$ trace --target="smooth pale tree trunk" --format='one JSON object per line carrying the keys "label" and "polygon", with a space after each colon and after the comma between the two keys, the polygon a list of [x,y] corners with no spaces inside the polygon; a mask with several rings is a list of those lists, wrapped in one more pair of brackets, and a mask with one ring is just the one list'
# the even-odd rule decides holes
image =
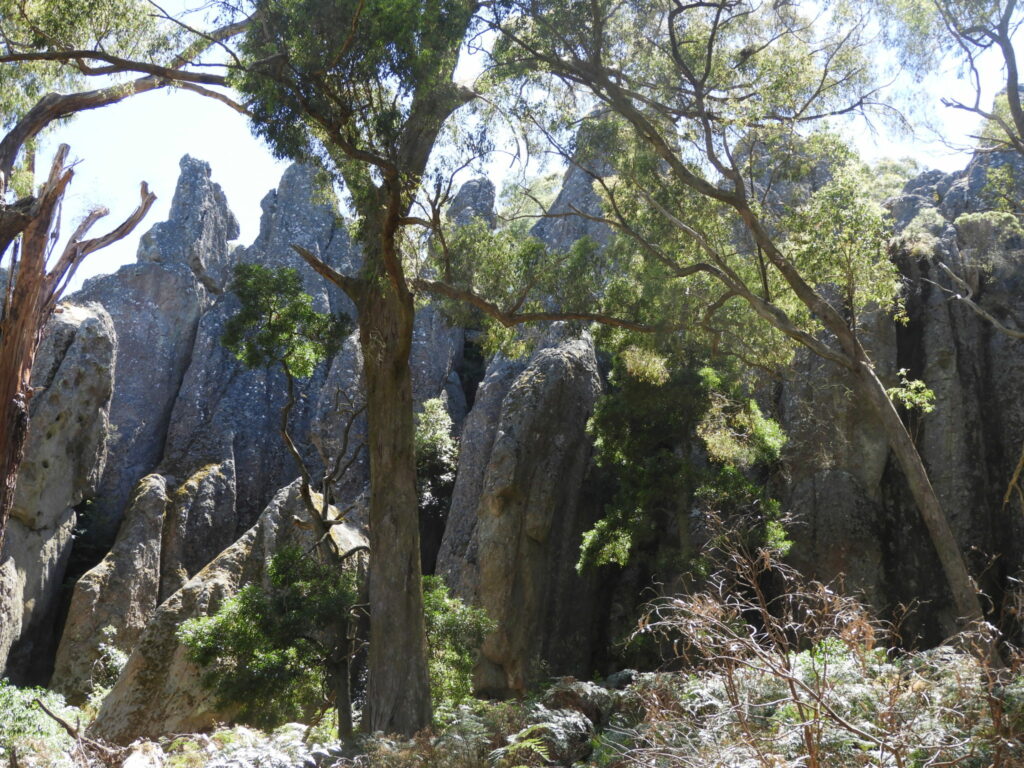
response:
{"label": "smooth pale tree trunk", "polygon": [[369,520],[370,553],[368,582],[370,610],[369,675],[367,697],[368,716],[363,719],[368,730],[410,735],[432,724],[423,606],[414,446],[413,400],[410,364],[414,313],[412,294],[398,291],[381,270],[365,282],[357,303],[367,394],[368,441],[371,481]]}
{"label": "smooth pale tree trunk", "polygon": [[890,447],[900,464],[911,492],[938,556],[960,618],[968,624],[983,620],[984,613],[975,581],[970,574],[964,557],[953,530],[932,485],[920,454],[910,434],[895,408],[883,384],[879,379],[869,361],[861,359],[854,373],[862,395],[872,404],[884,427]]}

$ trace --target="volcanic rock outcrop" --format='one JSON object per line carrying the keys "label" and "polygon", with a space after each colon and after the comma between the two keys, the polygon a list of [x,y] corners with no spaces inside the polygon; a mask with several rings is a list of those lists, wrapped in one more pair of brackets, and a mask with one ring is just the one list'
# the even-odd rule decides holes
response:
{"label": "volcanic rock outcrop", "polygon": [[[187,650],[177,639],[178,626],[187,619],[212,613],[242,586],[250,583],[267,584],[269,560],[284,546],[294,545],[311,550],[316,538],[309,525],[295,524],[309,519],[297,481],[277,493],[256,524],[160,605],[139,637],[123,671],[90,728],[91,733],[108,740],[125,744],[139,737],[157,738],[168,733],[204,730],[219,722],[229,721],[232,713],[218,705],[215,694],[202,686],[199,669],[187,659]],[[332,525],[331,533],[343,553],[366,544],[366,539],[350,525]],[[358,558],[351,560],[352,567],[358,567]]]}
{"label": "volcanic rock outcrop", "polygon": [[[133,653],[94,727],[96,734],[119,741],[202,727],[232,713],[218,710],[174,637],[178,622],[213,610],[245,583],[262,580],[275,546],[299,538],[295,467],[278,434],[285,380],[276,371],[248,370],[220,344],[226,321],[239,305],[230,288],[231,270],[240,262],[296,268],[317,309],[349,314],[350,300],[311,271],[290,246],[300,244],[343,273],[359,269],[359,255],[335,206],[321,195],[314,173],[296,165],[264,200],[260,232],[251,247],[236,247],[237,225],[207,164],[185,157],[170,217],[142,239],[138,263],[88,283],[51,322],[37,367],[33,425],[5,559],[0,560],[0,659],[13,679],[43,681],[54,650],[77,506],[86,530],[74,551],[93,567],[75,584],[52,684],[76,698],[86,693],[102,641]],[[533,351],[521,361],[495,356],[473,374],[467,368],[475,331],[451,327],[440,307],[428,305],[417,312],[412,360],[415,401],[443,397],[461,440],[459,467],[436,567],[457,595],[488,610],[498,627],[487,639],[475,674],[478,691],[500,696],[521,693],[542,674],[590,674],[614,591],[615,574],[575,570],[582,534],[601,516],[586,426],[604,386],[591,336],[572,325],[529,331]],[[936,411],[905,415],[973,570],[992,593],[1024,564],[1024,485],[1011,486],[1024,441],[1023,342],[999,331],[957,297],[967,295],[1007,327],[1024,328],[1024,233],[1013,215],[985,213],[987,167],[1008,167],[1022,179],[1016,155],[979,155],[962,174],[923,173],[891,201],[909,322],[901,326],[879,312],[864,320],[863,340],[887,385],[898,386],[900,369],[935,390]],[[789,437],[774,491],[801,522],[791,531],[793,563],[821,578],[840,576],[884,611],[914,595],[929,604],[903,627],[907,642],[940,640],[956,627],[937,560],[880,428],[839,369],[802,354],[771,404]],[[314,476],[343,450],[356,460],[328,491],[339,508],[352,507],[347,543],[360,542],[368,470],[358,442],[366,423],[359,416],[346,446],[343,426],[362,401],[362,360],[355,335],[301,384],[289,428]],[[570,213],[601,211],[590,175],[573,166],[552,209],[558,215],[533,230],[552,249],[566,250],[583,235],[603,245],[611,235],[602,224]],[[449,214],[457,224],[478,216],[493,224],[494,186],[477,179],[462,187]]]}
{"label": "volcanic rock outcrop", "polygon": [[7,675],[16,683],[47,678],[52,664],[64,574],[70,557],[77,518],[75,507],[93,495],[107,459],[108,421],[117,349],[116,338],[110,316],[97,304],[79,306],[63,302],[48,323],[33,371],[32,382],[35,392],[31,406],[31,424],[24,459],[19,471],[15,499],[0,562],[0,666],[7,662]]}
{"label": "volcanic rock outcrop", "polygon": [[[1024,568],[1024,525],[1022,496],[1010,486],[1024,442],[1024,403],[1018,395],[1024,375],[1024,341],[1005,335],[959,299],[971,293],[978,305],[1011,328],[1024,328],[1024,233],[1014,215],[980,211],[993,207],[987,184],[989,168],[1009,168],[1021,194],[1024,190],[1024,163],[1016,153],[978,154],[963,172],[948,174],[932,170],[908,182],[900,195],[888,202],[898,230],[897,262],[903,275],[907,323],[875,317],[865,338],[879,372],[890,386],[898,386],[900,369],[908,379],[921,379],[935,394],[935,408],[931,413],[908,412],[907,420],[939,498],[982,589],[998,601],[1007,578]],[[937,555],[927,543],[929,538],[876,418],[851,396],[852,386],[836,368],[800,355],[794,381],[782,388],[780,418],[791,439],[785,451],[784,503],[800,522],[793,530],[793,561],[807,572],[829,580],[844,574],[847,588],[861,590],[882,611],[915,599],[924,607],[909,615],[902,629],[905,642],[935,643],[958,628]]]}

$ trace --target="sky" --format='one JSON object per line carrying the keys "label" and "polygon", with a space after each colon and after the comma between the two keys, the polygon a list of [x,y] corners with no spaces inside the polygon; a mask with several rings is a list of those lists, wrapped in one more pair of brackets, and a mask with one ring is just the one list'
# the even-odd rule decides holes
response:
{"label": "sky", "polygon": [[183,90],[145,93],[109,107],[82,114],[46,137],[37,154],[37,175],[48,169],[47,163],[58,143],[70,145],[72,158],[79,160],[65,205],[64,221],[73,221],[98,204],[110,209],[110,215],[95,226],[92,234],[102,233],[120,224],[139,203],[139,184],[145,180],[158,199],[144,221],[123,241],[89,256],[79,269],[71,289],[78,288],[87,277],[113,271],[124,264],[134,262],[139,237],[154,224],[167,219],[179,172],[179,160],[186,154],[209,162],[213,180],[221,185],[241,228],[240,243],[249,244],[258,232],[261,199],[276,186],[288,163],[274,159],[266,145],[252,135],[244,117],[218,102]]}
{"label": "sky", "polygon": [[[275,159],[266,145],[252,134],[245,118],[221,103],[187,91],[167,90],[145,93],[109,107],[84,113],[45,136],[37,155],[37,175],[48,171],[48,161],[59,143],[69,144],[72,158],[79,160],[63,214],[66,228],[98,204],[109,208],[112,213],[93,228],[94,236],[117,226],[138,204],[140,182],[146,181],[158,199],[145,220],[123,241],[91,255],[79,269],[70,290],[75,290],[88,277],[113,271],[135,259],[139,237],[155,224],[166,220],[179,172],[178,162],[185,153],[210,163],[213,180],[221,185],[240,226],[239,244],[250,244],[258,232],[261,199],[275,186],[288,163]],[[912,157],[925,167],[953,171],[965,167],[970,155],[948,149],[926,129],[913,137],[896,137],[880,128],[876,132],[856,123],[847,128],[865,160]],[[941,96],[971,100],[971,88],[949,67],[923,82],[925,113],[931,113],[941,135],[954,144],[968,145],[968,135],[977,130],[977,120],[960,111],[941,107]],[[1001,84],[998,60],[994,56],[983,62],[984,103],[988,103]]]}

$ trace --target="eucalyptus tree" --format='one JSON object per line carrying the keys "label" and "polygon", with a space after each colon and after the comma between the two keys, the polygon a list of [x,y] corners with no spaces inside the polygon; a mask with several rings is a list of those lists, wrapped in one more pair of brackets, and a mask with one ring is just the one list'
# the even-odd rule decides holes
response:
{"label": "eucalyptus tree", "polygon": [[[247,19],[200,33],[164,15],[161,21],[154,17],[154,6],[142,0],[91,0],[83,2],[0,0],[0,125],[5,132],[0,139],[0,262],[10,253],[0,326],[0,551],[13,502],[16,480],[28,431],[31,371],[43,326],[80,263],[88,255],[126,236],[141,221],[155,199],[143,182],[139,207],[120,225],[101,237],[85,237],[98,220],[109,213],[102,207],[90,211],[56,255],[62,200],[74,174],[65,145],[58,150],[43,184],[34,195],[35,139],[50,125],[84,111],[109,105],[143,92],[175,86],[189,89],[239,107],[231,99],[209,87],[226,84],[224,75],[204,71],[203,53],[243,29]],[[90,78],[103,82],[99,88],[87,87]]]}
{"label": "eucalyptus tree", "polygon": [[[882,210],[865,198],[865,179],[845,150],[823,130],[839,116],[864,114],[880,106],[871,64],[871,28],[855,3],[750,2],[743,0],[597,0],[586,2],[511,0],[498,6],[491,24],[501,36],[495,50],[495,75],[515,79],[519,110],[556,138],[559,121],[545,117],[545,104],[579,102],[581,110],[600,113],[605,140],[599,143],[615,170],[602,184],[608,223],[632,243],[637,258],[654,265],[665,276],[657,291],[672,290],[690,304],[694,325],[714,333],[717,325],[749,328],[738,335],[742,343],[764,339],[755,353],[799,346],[847,371],[856,395],[872,406],[903,472],[939,558],[959,615],[970,622],[983,619],[978,591],[913,440],[879,377],[862,333],[868,308],[876,305],[899,313],[899,278],[887,255],[887,228]],[[792,184],[802,176],[820,176],[817,184],[801,191]],[[800,155],[810,143],[824,152]]]}
{"label": "eucalyptus tree", "polygon": [[[1011,150],[1024,154],[1024,106],[1022,100],[1019,64],[1014,39],[1024,19],[1024,9],[1017,0],[898,0],[882,2],[875,0],[872,4],[879,15],[880,29],[902,65],[917,78],[933,71],[937,60],[957,61],[971,86],[972,98],[963,100],[948,95],[941,98],[942,105],[982,118],[983,129],[976,137],[982,151]],[[1001,65],[1002,90],[993,103],[988,103],[988,73],[983,73],[982,56],[994,55]]]}
{"label": "eucalyptus tree", "polygon": [[[345,562],[366,549],[362,545],[344,553],[331,534],[331,527],[344,519],[344,511],[332,520],[328,501],[330,485],[344,475],[360,451],[348,452],[349,438],[361,408],[348,407],[340,449],[332,462],[325,454],[319,505],[313,493],[313,474],[292,437],[288,424],[296,401],[295,380],[311,377],[317,365],[337,352],[347,332],[347,318],[314,311],[311,296],[303,292],[299,273],[290,267],[274,270],[255,264],[238,264],[230,288],[239,298],[240,308],[226,323],[222,343],[249,369],[279,369],[286,381],[286,401],[280,412],[279,433],[300,475],[300,493],[316,538],[314,565],[303,552],[278,553],[282,564],[290,564],[296,577],[305,572],[311,578],[279,579],[277,586],[294,605],[283,613],[292,617],[282,622],[267,601],[268,595],[254,586],[247,587],[249,599],[239,594],[239,612],[222,611],[215,617],[193,620],[192,625],[202,628],[193,638],[204,638],[199,642],[185,643],[208,664],[216,661],[221,647],[219,635],[224,628],[235,631],[239,656],[296,647],[304,663],[295,666],[287,657],[283,665],[268,664],[253,677],[246,670],[215,668],[206,674],[216,691],[223,682],[235,687],[234,697],[245,704],[251,716],[262,717],[260,710],[280,692],[262,691],[263,702],[245,701],[253,690],[278,674],[289,680],[291,695],[285,700],[302,701],[309,695],[308,679],[324,676],[330,693],[321,706],[332,704],[337,711],[338,738],[350,739],[353,733],[351,703],[351,663],[357,650],[355,624],[359,612],[354,572]],[[311,593],[287,593],[300,586],[299,581],[314,582]],[[244,626],[255,619],[262,629],[254,634]],[[316,634],[296,642],[295,632]]]}
{"label": "eucalyptus tree", "polygon": [[[476,91],[454,80],[460,53],[478,25],[479,0],[257,0],[252,7],[255,20],[239,48],[239,62],[232,82],[241,93],[256,130],[280,155],[317,164],[343,187],[355,219],[352,230],[363,257],[358,272],[343,275],[300,246],[292,246],[321,275],[344,291],[355,306],[364,366],[370,469],[369,530],[370,554],[369,577],[370,631],[365,729],[410,734],[432,723],[423,614],[410,353],[417,295],[431,293],[474,306],[504,327],[535,321],[599,319],[586,311],[560,312],[514,296],[506,279],[498,280],[505,292],[498,296],[481,296],[470,283],[456,283],[449,272],[426,270],[437,262],[423,257],[424,232],[447,254],[443,202],[449,198],[453,176],[438,156],[460,156],[460,148],[447,132],[454,114],[477,98]],[[504,241],[489,252],[497,259],[508,258],[522,266],[545,254],[541,248]],[[461,237],[484,232],[469,226]]]}
{"label": "eucalyptus tree", "polygon": [[402,230],[414,223],[413,206],[444,121],[475,95],[453,80],[459,52],[479,6],[476,0],[442,0],[426,3],[409,0],[259,0],[254,4],[258,19],[239,46],[244,65],[233,79],[253,117],[253,125],[279,155],[317,162],[342,181],[358,219],[355,237],[363,253],[359,275],[339,274],[302,249],[298,249],[322,275],[342,289],[355,304],[364,361],[371,482],[369,518],[370,563],[368,581],[371,621],[367,699],[364,728],[410,734],[432,724],[419,555],[412,390],[409,362],[415,309],[402,250]]}

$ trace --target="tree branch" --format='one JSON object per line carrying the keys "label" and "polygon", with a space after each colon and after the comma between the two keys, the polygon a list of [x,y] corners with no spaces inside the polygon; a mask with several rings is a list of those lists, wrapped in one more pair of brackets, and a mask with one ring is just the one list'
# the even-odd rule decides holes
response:
{"label": "tree branch", "polygon": [[420,278],[416,278],[411,281],[415,289],[468,304],[501,323],[505,327],[513,327],[517,325],[534,322],[578,321],[593,322],[640,332],[653,332],[660,329],[653,326],[600,313],[560,312],[535,312],[523,313],[507,312],[472,291],[455,287],[442,282]]}
{"label": "tree branch", "polygon": [[340,288],[354,301],[361,290],[361,284],[358,280],[342,274],[333,269],[304,247],[294,243],[290,245],[310,267],[323,277]]}
{"label": "tree branch", "polygon": [[974,301],[973,292],[969,284],[945,264],[937,261],[939,267],[948,275],[953,282],[963,290],[965,294],[953,293],[953,298],[969,307],[972,311],[985,320],[1002,333],[1014,339],[1024,339],[1024,332],[1008,327],[997,319],[989,312]]}

